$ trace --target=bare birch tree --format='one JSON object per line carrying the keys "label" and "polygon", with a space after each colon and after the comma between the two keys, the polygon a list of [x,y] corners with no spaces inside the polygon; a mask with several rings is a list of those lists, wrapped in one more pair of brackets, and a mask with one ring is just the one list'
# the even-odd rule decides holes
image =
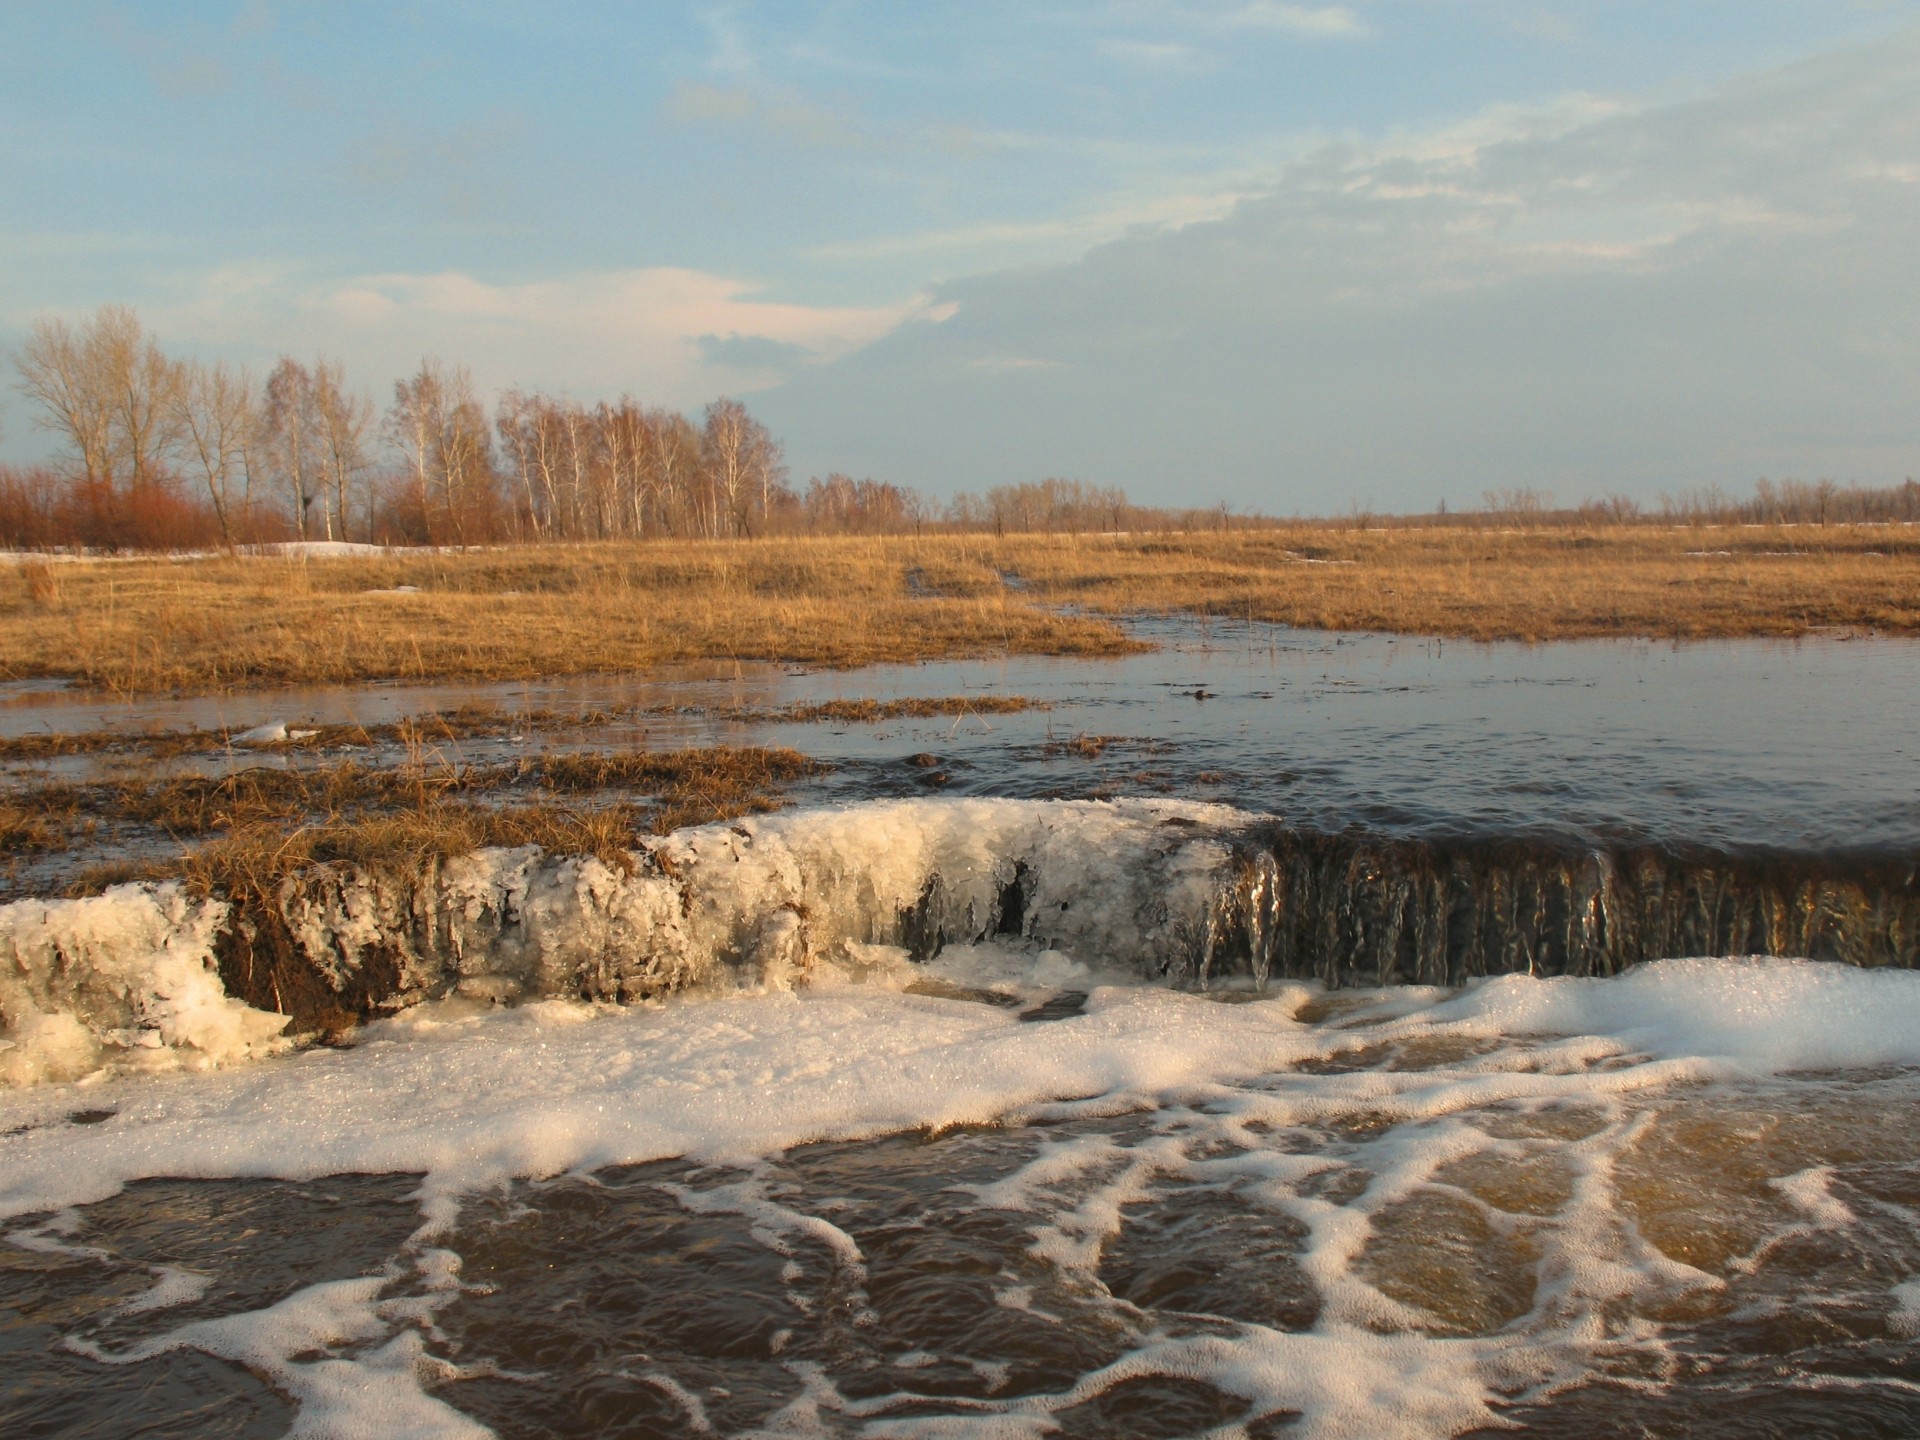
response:
{"label": "bare birch tree", "polygon": [[[316,498],[324,500],[320,459],[323,447],[314,376],[305,366],[289,357],[283,357],[267,377],[263,414],[263,447],[268,465],[285,492],[296,533],[301,540],[309,539],[309,513]],[[323,502],[320,513],[331,539],[330,513]]]}
{"label": "bare birch tree", "polygon": [[429,356],[412,379],[395,382],[395,400],[384,425],[388,440],[405,456],[414,484],[416,500],[429,543],[469,544],[480,527],[491,522],[493,476],[490,439],[485,414],[473,393],[470,373],[463,367],[444,368],[438,360]]}
{"label": "bare birch tree", "polygon": [[727,396],[706,406],[702,446],[703,461],[715,492],[717,521],[725,525],[729,533],[743,533],[756,506],[763,521],[769,510],[772,490],[785,477],[780,448],[764,425],[752,418],[742,403]]}
{"label": "bare birch tree", "polygon": [[373,425],[373,404],[369,396],[348,390],[343,365],[320,359],[313,370],[313,394],[323,488],[330,495],[332,514],[327,531],[329,538],[350,539],[350,510],[354,490],[360,487],[369,466],[365,447]]}
{"label": "bare birch tree", "polygon": [[22,392],[37,405],[41,425],[62,434],[73,449],[72,459],[84,480],[110,489],[160,482],[179,435],[171,396],[178,382],[177,368],[145,333],[137,316],[127,307],[109,305],[76,328],[59,319],[36,321],[17,360]]}
{"label": "bare birch tree", "polygon": [[170,397],[187,460],[203,481],[219,527],[222,546],[231,552],[236,542],[236,530],[244,526],[251,499],[250,459],[259,423],[250,377],[219,362],[209,367],[191,362],[182,365]]}

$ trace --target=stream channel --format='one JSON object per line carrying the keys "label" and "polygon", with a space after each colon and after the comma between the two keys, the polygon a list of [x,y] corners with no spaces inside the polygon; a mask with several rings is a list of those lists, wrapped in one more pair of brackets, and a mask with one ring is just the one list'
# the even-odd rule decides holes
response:
{"label": "stream channel", "polygon": [[[689,916],[679,944],[739,981],[608,1004],[612,991],[421,987],[352,1042],[221,1067],[124,1066],[71,1082],[0,1090],[0,1434],[10,1436],[1908,1436],[1920,1431],[1920,644],[1878,639],[1530,646],[1150,621],[1159,649],[1114,661],[1024,658],[807,673],[743,665],[513,685],[380,686],[109,704],[41,685],[0,689],[0,734],[367,723],[464,705],[627,718],[449,743],[450,759],[719,742],[792,746],[830,766],[793,792],[794,811],[663,849],[651,883]],[[1026,696],[1046,708],[834,725],[727,719],[727,713],[854,697]],[[699,941],[710,882],[786,887],[751,911],[753,943]],[[80,778],[109,761],[74,756],[17,771]],[[300,756],[224,754],[173,763],[302,764]]]}

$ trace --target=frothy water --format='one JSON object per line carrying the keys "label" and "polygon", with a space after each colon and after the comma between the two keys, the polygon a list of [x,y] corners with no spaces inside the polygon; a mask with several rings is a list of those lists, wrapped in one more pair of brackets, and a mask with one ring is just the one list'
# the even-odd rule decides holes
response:
{"label": "frothy water", "polygon": [[[1909,646],[1473,647],[1178,626],[1159,655],[1073,666],[1033,660],[830,676],[711,677],[628,698],[734,704],[1002,688],[1058,702],[1050,713],[820,731],[653,717],[654,740],[777,738],[847,761],[798,811],[645,841],[624,864],[500,850],[379,874],[325,866],[290,879],[270,914],[160,885],[0,910],[0,1313],[0,1433],[81,1435],[1139,1437],[1910,1436],[1920,1423],[1920,912]],[[950,798],[821,804],[922,787],[900,755],[930,749]],[[592,680],[525,696],[529,704],[619,702]],[[240,698],[217,723],[304,718]],[[1047,797],[1158,790],[1181,798],[1107,804]],[[1057,743],[1076,732],[1132,737],[1072,752]],[[1818,959],[1676,959],[1753,951]]]}
{"label": "frothy water", "polygon": [[1920,977],[1787,962],[1679,962],[1604,981],[1505,979],[1467,990],[1200,995],[1092,985],[1078,1014],[1032,1025],[1020,1013],[1091,977],[1056,952],[958,950],[927,970],[880,964],[862,985],[624,1009],[547,1003],[502,1013],[449,1002],[373,1028],[354,1050],[310,1053],[227,1073],[15,1091],[4,1101],[4,1199],[13,1247],[0,1279],[20,1320],[10,1358],[10,1434],[66,1417],[73,1433],[111,1433],[135,1394],[170,1398],[182,1433],[377,1434],[1156,1435],[1447,1436],[1519,1421],[1535,1434],[1909,1434],[1920,1415],[1919,1228]]}

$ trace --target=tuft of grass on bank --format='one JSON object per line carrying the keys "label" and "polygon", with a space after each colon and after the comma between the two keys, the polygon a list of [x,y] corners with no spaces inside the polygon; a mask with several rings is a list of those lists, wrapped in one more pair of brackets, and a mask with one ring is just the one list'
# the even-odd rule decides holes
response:
{"label": "tuft of grass on bank", "polygon": [[1175,611],[1320,629],[1389,631],[1486,640],[1612,636],[1703,637],[1800,634],[1830,629],[1920,633],[1920,530],[1905,526],[1596,526],[1350,529],[1305,525],[1201,534],[784,538],[695,544],[639,542],[318,560],[242,557],[62,564],[56,593],[0,573],[0,677],[59,677],[120,694],[382,679],[496,679],[647,670],[683,662],[789,662],[835,667],[996,654],[1115,655],[1142,648],[1108,617]]}
{"label": "tuft of grass on bank", "polygon": [[69,893],[92,893],[121,880],[183,878],[208,891],[267,893],[292,871],[314,863],[349,862],[376,868],[412,868],[425,858],[453,856],[488,846],[539,845],[556,853],[591,854],[619,864],[640,835],[779,809],[790,786],[824,767],[793,750],[719,746],[665,752],[550,756],[523,765],[385,769],[346,764],[287,770],[256,768],[221,777],[120,778],[83,785],[49,786],[23,796],[17,808],[67,817],[99,817],[148,826],[184,843],[180,855],[150,862],[96,867],[77,876]]}

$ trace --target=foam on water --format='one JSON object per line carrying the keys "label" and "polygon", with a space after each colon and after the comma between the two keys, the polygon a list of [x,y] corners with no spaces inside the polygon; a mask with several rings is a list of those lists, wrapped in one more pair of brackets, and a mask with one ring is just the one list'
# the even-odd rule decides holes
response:
{"label": "foam on water", "polygon": [[[1256,963],[1274,889],[1233,847],[1254,817],[1208,805],[890,802],[701,827],[642,844],[628,869],[531,850],[491,850],[441,863],[404,894],[372,874],[331,870],[294,878],[281,898],[292,943],[339,989],[377,963],[398,976],[388,1009],[346,1048],[294,1050],[285,1016],[246,1006],[222,987],[216,950],[233,919],[226,905],[165,884],[0,908],[0,1077],[0,1197],[14,1246],[83,1266],[115,1263],[89,1235],[89,1207],[142,1180],[312,1179],[350,1174],[417,1175],[418,1231],[378,1274],[304,1285],[263,1306],[209,1315],[210,1279],[190,1266],[146,1262],[143,1288],[67,1332],[70,1350],[102,1365],[136,1366],[188,1350],[246,1367],[298,1406],[295,1434],[406,1436],[485,1434],[460,1407],[463,1380],[512,1376],[482,1353],[455,1362],[445,1323],[481,1293],[462,1277],[472,1211],[527,1183],[679,1158],[705,1166],[654,1187],[687,1215],[736,1225],[776,1262],[787,1323],[766,1344],[789,1387],[751,1433],[1006,1437],[1050,1434],[1068,1413],[1147,1382],[1198,1386],[1239,1408],[1208,1433],[1226,1437],[1281,1416],[1312,1440],[1455,1435],[1590,1381],[1656,1388],[1675,1372],[1674,1318],[1708,1312],[1790,1250],[1894,1221],[1920,1233],[1920,1211],[1858,1197],[1831,1160],[1781,1152],[1750,1175],[1737,1246],[1660,1242],[1661,1200],[1645,1159],[1671,1114],[1795,1072],[1920,1066],[1920,974],[1774,959],[1675,959],[1606,979],[1502,977],[1467,986],[1331,992],[1254,973],[1216,997],[1141,983],[1157,973],[1207,981],[1223,916],[1239,917]],[[1032,1146],[991,1174],[942,1185],[1026,1236],[995,1293],[1023,1317],[1097,1315],[1112,1352],[1055,1384],[1017,1385],[1007,1356],[895,1347],[869,1246],[840,1200],[799,1197],[777,1170],[798,1147],[976,1126],[1031,1127]],[[1174,1197],[1227,1197],[1296,1234],[1294,1319],[1254,1306],[1160,1310],[1116,1296],[1106,1277],[1144,1217]],[[641,1355],[617,1373],[661,1398],[691,1433],[734,1433],[723,1399]],[[1920,1331],[1920,1252],[1875,1281],[1873,1324],[1898,1337]],[[1482,1248],[1448,1261],[1426,1216],[1438,1205]],[[916,1375],[966,1374],[970,1393],[923,1389]],[[864,1346],[866,1380],[833,1360]],[[838,1351],[809,1338],[844,1321]]]}
{"label": "foam on water", "polygon": [[[1123,1355],[1057,1391],[943,1403],[939,1420],[903,1416],[936,1400],[919,1392],[843,1395],[831,1370],[795,1363],[793,1396],[767,1432],[990,1436],[1047,1434],[1060,1413],[1145,1376],[1199,1382],[1246,1403],[1248,1416],[1296,1413],[1301,1436],[1439,1436],[1497,1422],[1500,1404],[1545,1395],[1608,1367],[1657,1380],[1665,1359],[1657,1314],[1728,1283],[1721,1275],[1670,1257],[1643,1237],[1618,1198],[1620,1158],[1643,1140],[1663,1096],[1803,1065],[1920,1064],[1920,977],[1777,961],[1688,961],[1601,982],[1502,979],[1456,994],[1327,996],[1301,985],[1240,1005],[1145,986],[1095,986],[1081,1015],[1050,1025],[1023,1024],[1016,1010],[899,991],[904,961],[877,946],[862,955],[874,983],[619,1008],[547,1001],[504,1012],[453,999],[371,1027],[352,1050],[310,1051],[218,1073],[133,1076],[17,1090],[0,1099],[0,1214],[53,1217],[16,1233],[18,1243],[82,1248],[85,1206],[142,1177],[313,1177],[346,1172],[418,1173],[421,1232],[383,1276],[310,1286],[263,1310],[195,1321],[125,1345],[77,1334],[71,1343],[100,1361],[126,1365],[185,1347],[244,1364],[300,1404],[300,1434],[482,1434],[458,1409],[462,1369],[435,1352],[436,1316],[462,1296],[457,1259],[435,1237],[458,1235],[463,1200],[520,1180],[687,1155],[733,1169],[733,1177],[673,1187],[689,1213],[736,1217],[785,1263],[798,1325],[806,1323],[803,1258],[823,1255],[855,1313],[869,1315],[862,1244],[833,1216],[797,1208],[768,1185],[761,1165],[802,1143],[980,1123],[1146,1113],[1157,1118],[1143,1138],[1082,1134],[1042,1145],[1027,1164],[973,1191],[976,1207],[1027,1218],[1033,1259],[1062,1285],[1097,1291],[1102,1260],[1135,1209],[1170,1184],[1235,1194],[1304,1228],[1300,1258],[1318,1313],[1305,1329],[1219,1320],[1140,1330]],[[1457,1175],[1481,1164],[1553,1169],[1565,1193],[1532,1211],[1481,1205],[1537,1254],[1531,1305],[1505,1318],[1383,1275],[1377,1251],[1401,1210],[1435,1194],[1462,1195]],[[990,948],[946,957],[947,981],[1031,996],[1082,976],[1056,953]],[[1849,1224],[1828,1176],[1810,1168],[1776,1177],[1773,1235]],[[137,1314],[191,1299],[193,1279],[162,1274]],[[1887,1296],[1892,1325],[1913,1313],[1910,1281]],[[105,1123],[64,1124],[82,1094]],[[680,1382],[657,1369],[640,1379],[666,1395]],[[689,1390],[689,1424],[708,1423]]]}

